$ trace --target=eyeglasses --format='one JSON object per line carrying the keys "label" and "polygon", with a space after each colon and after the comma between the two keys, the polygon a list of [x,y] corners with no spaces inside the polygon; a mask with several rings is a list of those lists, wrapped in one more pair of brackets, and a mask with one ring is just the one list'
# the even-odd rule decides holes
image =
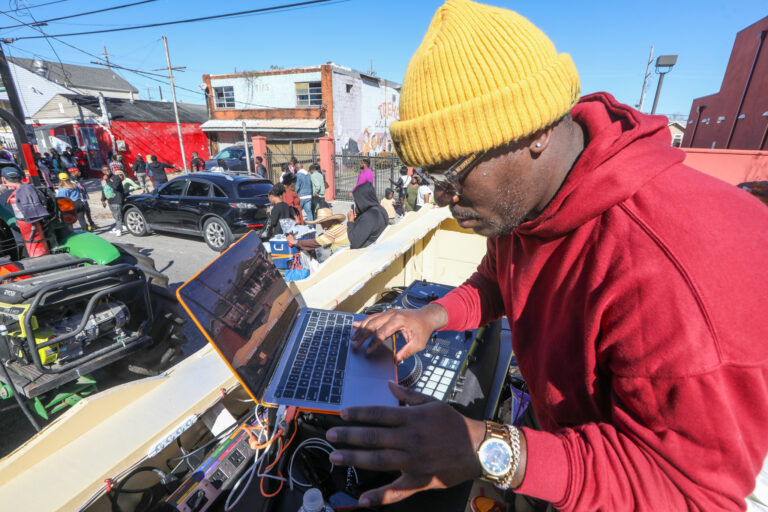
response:
{"label": "eyeglasses", "polygon": [[452,197],[461,195],[461,182],[469,173],[482,159],[486,155],[487,151],[475,153],[460,159],[452,165],[444,172],[437,169],[424,169],[424,171],[434,183],[436,188],[440,189],[444,193]]}

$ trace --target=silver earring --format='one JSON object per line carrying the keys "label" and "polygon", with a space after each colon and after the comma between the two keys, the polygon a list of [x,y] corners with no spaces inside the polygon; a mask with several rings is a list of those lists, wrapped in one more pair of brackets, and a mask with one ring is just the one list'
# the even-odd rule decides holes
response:
{"label": "silver earring", "polygon": [[537,142],[535,146],[537,147],[535,148],[541,148],[541,145],[543,145],[539,142]]}

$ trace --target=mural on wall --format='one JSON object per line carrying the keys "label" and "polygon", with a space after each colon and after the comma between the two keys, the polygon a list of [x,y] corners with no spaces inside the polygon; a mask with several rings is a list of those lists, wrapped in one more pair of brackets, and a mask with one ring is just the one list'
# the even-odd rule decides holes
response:
{"label": "mural on wall", "polygon": [[356,139],[349,137],[343,148],[345,152],[353,153],[376,154],[389,150],[391,146],[390,144],[389,127],[392,122],[399,120],[399,107],[397,103],[393,102],[381,102],[376,108],[372,110],[376,117],[371,121],[371,110],[363,109],[362,115],[363,119],[362,131]]}

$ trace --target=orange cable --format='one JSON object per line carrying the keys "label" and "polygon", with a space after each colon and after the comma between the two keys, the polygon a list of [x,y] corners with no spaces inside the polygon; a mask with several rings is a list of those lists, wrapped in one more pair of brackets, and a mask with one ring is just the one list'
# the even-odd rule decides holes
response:
{"label": "orange cable", "polygon": [[[294,428],[291,436],[288,442],[284,445],[282,445],[274,461],[265,468],[264,472],[267,472],[278,463],[283,454],[293,441],[298,431],[298,428]],[[285,483],[281,480],[278,488],[273,494],[265,494],[263,487],[265,477],[262,476],[260,480],[260,490],[263,497],[268,498],[273,497],[280,493]],[[281,472],[277,470],[278,475],[280,478],[284,478]],[[281,429],[277,434],[283,433]],[[293,422],[292,418],[291,422]]]}

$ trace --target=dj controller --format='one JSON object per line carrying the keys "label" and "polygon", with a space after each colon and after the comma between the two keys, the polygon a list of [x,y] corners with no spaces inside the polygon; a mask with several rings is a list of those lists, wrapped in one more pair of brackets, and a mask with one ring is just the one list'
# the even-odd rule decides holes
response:
{"label": "dj controller", "polygon": [[[406,359],[397,366],[398,380],[400,384],[442,401],[451,401],[463,388],[464,373],[472,353],[484,332],[484,328],[464,331],[437,331],[433,333],[423,351]],[[418,309],[447,294],[454,287],[423,281],[415,281],[402,292],[391,304],[389,309]],[[395,347],[397,350],[405,344],[405,340],[401,334],[396,334]]]}

